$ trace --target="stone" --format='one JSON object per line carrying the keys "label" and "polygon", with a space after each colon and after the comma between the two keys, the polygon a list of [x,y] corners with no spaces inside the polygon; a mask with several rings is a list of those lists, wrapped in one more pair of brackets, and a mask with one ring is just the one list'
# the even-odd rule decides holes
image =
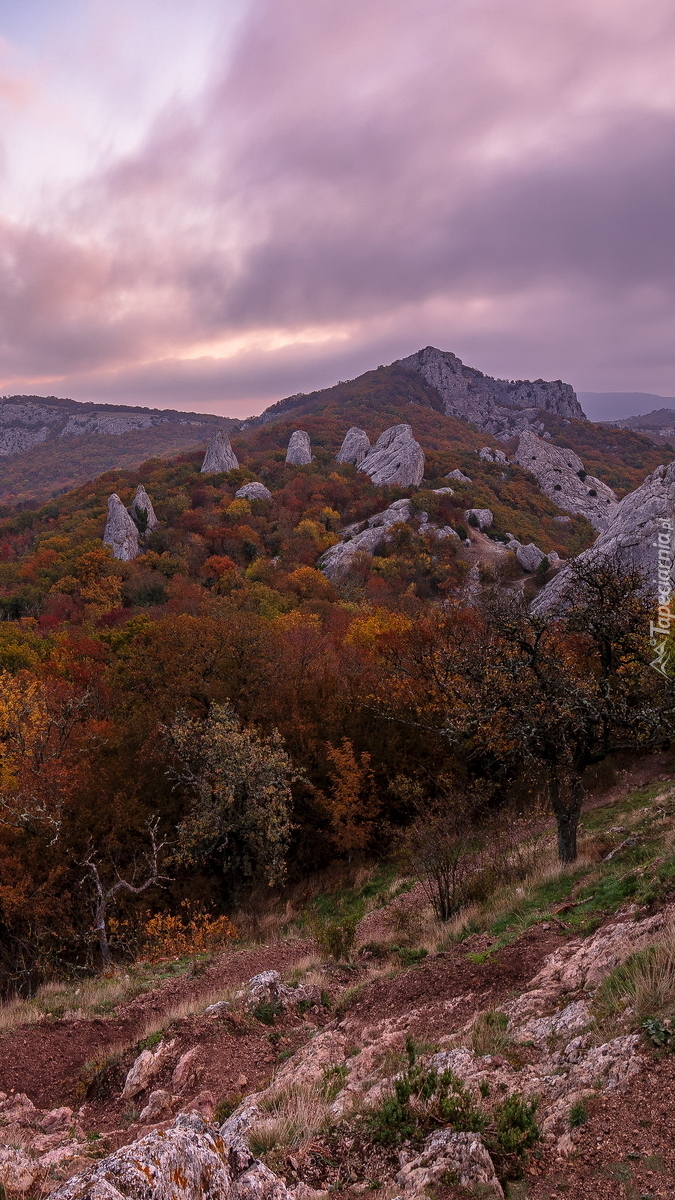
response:
{"label": "stone", "polygon": [[214,1116],[216,1105],[216,1101],[212,1092],[205,1090],[196,1095],[186,1106],[186,1111],[196,1113],[206,1122],[212,1121]]}
{"label": "stone", "polygon": [[54,1167],[78,1157],[84,1149],[83,1145],[75,1141],[73,1141],[67,1144],[62,1145],[51,1150],[40,1156],[39,1160],[39,1166],[44,1170],[50,1170]]}
{"label": "stone", "polygon": [[[608,561],[617,563],[625,568],[639,571],[645,579],[645,590],[661,603],[660,596],[667,595],[675,586],[675,547],[673,535],[673,514],[675,510],[675,461],[666,466],[659,466],[638,489],[624,497],[619,503],[609,526],[598,537],[593,545],[578,556],[578,561],[585,563]],[[532,613],[543,613],[565,601],[565,593],[573,579],[571,568],[567,562],[554,579],[542,591],[532,604]],[[664,561],[661,578],[659,574],[659,555],[662,548]],[[664,538],[660,548],[659,538]]]}
{"label": "stone", "polygon": [[452,479],[462,483],[471,483],[472,479],[458,469],[454,469],[445,476],[445,478]]}
{"label": "stone", "polygon": [[131,515],[139,517],[143,512],[146,522],[145,527],[145,531],[149,532],[158,526],[159,522],[156,516],[151,500],[146,491],[143,485],[138,485],[136,493],[131,506]]}
{"label": "stone", "polygon": [[143,1123],[151,1123],[156,1121],[165,1114],[171,1111],[172,1103],[172,1098],[170,1093],[165,1090],[159,1089],[151,1092],[145,1107],[141,1110],[139,1120]]}
{"label": "stone", "polygon": [[489,447],[484,447],[477,453],[480,459],[487,462],[506,464],[508,461],[506,454],[502,451],[497,449],[493,449]]}
{"label": "stone", "polygon": [[413,511],[411,500],[405,499],[394,502],[388,509],[369,518],[367,522],[348,527],[343,533],[343,539],[330,547],[319,557],[318,566],[330,579],[339,578],[347,574],[358,555],[365,554],[372,556],[374,552],[390,538],[392,528],[397,524],[412,521]]}
{"label": "stone", "polygon": [[428,384],[436,390],[446,414],[469,422],[502,441],[507,441],[515,434],[531,428],[544,433],[544,427],[540,417],[540,411],[552,412],[567,418],[586,420],[585,415],[571,386],[561,381],[508,381],[496,379],[464,364],[455,354],[432,347],[427,347],[397,362],[399,367],[419,373]]}
{"label": "stone", "polygon": [[519,545],[515,549],[517,561],[524,571],[531,573],[535,571],[544,559],[545,555],[533,542],[526,545]]}
{"label": "stone", "polygon": [[200,1047],[192,1047],[181,1056],[173,1072],[171,1083],[171,1087],[175,1093],[179,1093],[185,1089],[195,1078],[200,1051]]}
{"label": "stone", "polygon": [[21,1125],[33,1123],[36,1117],[36,1107],[25,1093],[15,1093],[0,1103],[0,1114],[4,1123]]}
{"label": "stone", "polygon": [[371,449],[370,439],[365,431],[356,427],[351,427],[348,431],[336,458],[336,462],[351,464],[359,466]]}
{"label": "stone", "polygon": [[480,1134],[463,1132],[455,1133],[449,1128],[434,1131],[427,1139],[421,1152],[408,1161],[396,1175],[396,1184],[406,1190],[422,1195],[435,1184],[444,1183],[443,1176],[454,1175],[459,1177],[458,1181],[464,1188],[479,1191],[481,1196],[503,1199],[504,1193],[496,1175],[494,1164]]}
{"label": "stone", "polygon": [[107,519],[102,543],[111,547],[114,557],[122,561],[131,561],[139,555],[139,537],[137,527],[117,494],[113,492],[108,499]]}
{"label": "stone", "polygon": [[479,509],[473,508],[465,511],[465,519],[467,523],[482,530],[492,527],[494,518],[491,510],[487,509]]}
{"label": "stone", "polygon": [[173,1039],[170,1043],[161,1042],[154,1053],[148,1049],[141,1052],[128,1072],[121,1095],[121,1099],[132,1099],[147,1088],[152,1078],[156,1075],[163,1064],[168,1053],[174,1045]]}
{"label": "stone", "polygon": [[0,1144],[0,1184],[7,1194],[24,1194],[32,1188],[40,1172],[39,1164],[35,1160],[31,1160],[21,1149]]}
{"label": "stone", "polygon": [[454,489],[447,487],[441,487],[443,488],[432,489],[433,494],[438,495],[454,495]]}
{"label": "stone", "polygon": [[358,470],[367,473],[376,486],[390,486],[397,485],[403,487],[419,486],[424,476],[425,457],[421,446],[414,438],[411,426],[407,424],[400,424],[389,428],[381,434],[374,446],[359,465]]}
{"label": "stone", "polygon": [[201,473],[221,473],[236,469],[239,465],[237,458],[231,446],[229,437],[223,429],[217,431],[213,438],[208,443],[201,469]]}
{"label": "stone", "polygon": [[259,482],[255,481],[243,485],[235,492],[235,499],[243,498],[249,500],[255,500],[267,502],[272,502],[272,494],[266,486]]}
{"label": "stone", "polygon": [[607,529],[615,515],[618,503],[615,493],[599,479],[585,474],[582,461],[572,450],[547,443],[530,430],[521,435],[514,461],[535,476],[542,490],[558,507],[566,512],[584,516],[599,531]]}
{"label": "stone", "polygon": [[68,1107],[61,1107],[49,1111],[41,1118],[40,1125],[45,1133],[49,1134],[69,1128],[73,1123],[73,1110]]}
{"label": "stone", "polygon": [[286,457],[286,463],[297,466],[310,464],[312,460],[311,443],[309,435],[306,431],[300,430],[295,430],[291,436],[289,442]]}

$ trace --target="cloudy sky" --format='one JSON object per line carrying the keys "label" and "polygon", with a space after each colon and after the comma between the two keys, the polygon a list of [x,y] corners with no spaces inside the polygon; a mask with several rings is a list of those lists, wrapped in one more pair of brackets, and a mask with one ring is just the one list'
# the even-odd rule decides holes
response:
{"label": "cloudy sky", "polygon": [[501,377],[563,377],[581,391],[639,391],[675,395],[675,5],[665,0],[265,0],[0,0],[0,390],[247,414],[284,395],[326,385],[430,344],[453,350],[469,363]]}

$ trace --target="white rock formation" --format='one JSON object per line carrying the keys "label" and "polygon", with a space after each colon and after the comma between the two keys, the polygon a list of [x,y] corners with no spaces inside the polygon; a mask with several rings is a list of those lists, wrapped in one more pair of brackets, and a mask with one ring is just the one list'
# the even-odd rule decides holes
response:
{"label": "white rock formation", "polygon": [[257,500],[267,502],[271,502],[273,498],[271,493],[265,485],[257,481],[245,484],[236,491],[235,498],[244,498],[250,500]]}
{"label": "white rock formation", "polygon": [[505,452],[487,447],[483,447],[478,453],[480,459],[487,462],[505,464],[508,462]]}
{"label": "white rock formation", "polygon": [[[667,466],[661,466],[647,478],[640,488],[624,497],[618,504],[611,524],[579,558],[583,562],[601,561],[605,559],[616,561],[628,568],[640,571],[644,577],[646,587],[656,599],[668,589],[660,590],[661,585],[669,579],[671,589],[675,588],[675,461]],[[567,563],[532,603],[533,613],[545,612],[556,604],[572,578],[571,568]],[[665,565],[661,567],[663,577],[659,578],[660,554]]]}
{"label": "white rock formation", "polygon": [[412,502],[406,498],[393,503],[390,507],[368,519],[365,525],[361,523],[349,527],[344,531],[343,540],[326,550],[318,560],[318,567],[331,579],[341,577],[349,571],[357,555],[365,553],[371,556],[385,541],[389,540],[392,527],[400,522],[409,522],[413,516]]}
{"label": "white rock formation", "polygon": [[451,1127],[434,1131],[427,1139],[422,1150],[406,1163],[396,1177],[396,1184],[406,1191],[421,1196],[427,1194],[427,1190],[444,1181],[443,1177],[456,1176],[459,1183],[474,1194],[503,1200],[504,1192],[497,1178],[493,1162],[480,1134],[472,1133],[454,1133]]}
{"label": "white rock formation", "polygon": [[230,443],[230,439],[225,431],[221,429],[214,436],[208,444],[201,469],[201,473],[221,473],[237,468],[239,464]]}
{"label": "white rock formation", "polygon": [[300,430],[295,430],[291,436],[288,446],[286,458],[285,462],[297,466],[304,465],[308,465],[312,460],[311,443],[309,435],[306,431]]}
{"label": "white rock formation", "polygon": [[154,1053],[148,1049],[142,1051],[132,1065],[127,1075],[121,1095],[121,1099],[131,1099],[147,1088],[150,1082],[159,1071],[174,1044],[174,1040],[168,1043],[160,1042]]}
{"label": "white rock formation", "polygon": [[375,485],[419,486],[423,478],[425,461],[423,449],[413,436],[411,425],[401,424],[389,428],[382,433],[374,446],[359,465],[358,470],[367,473]]}
{"label": "white rock formation", "polygon": [[534,573],[544,559],[545,555],[534,543],[524,545],[518,545],[516,549],[516,557],[519,564],[525,572]]}
{"label": "white rock formation", "polygon": [[479,509],[473,508],[465,511],[465,519],[467,523],[482,530],[491,528],[494,520],[492,511],[488,509]]}
{"label": "white rock formation", "polygon": [[154,510],[151,500],[146,491],[143,485],[139,485],[132,503],[131,508],[132,515],[142,513],[146,513],[146,529],[148,532],[155,528],[159,523]]}
{"label": "white rock formation", "polygon": [[367,432],[357,427],[351,427],[345,437],[341,447],[336,456],[336,461],[359,466],[371,449],[371,444]]}
{"label": "white rock formation", "polygon": [[139,537],[137,527],[117,494],[113,492],[108,499],[107,519],[103,539],[103,543],[111,547],[114,557],[122,561],[131,561],[137,557],[139,552]]}
{"label": "white rock formation", "polygon": [[553,445],[536,436],[533,432],[527,431],[521,435],[514,462],[534,474],[543,492],[560,508],[567,512],[583,515],[598,530],[606,530],[615,515],[618,502],[615,494],[606,484],[594,477],[585,474],[582,461],[572,450]]}
{"label": "white rock formation", "polygon": [[452,479],[464,483],[471,483],[472,479],[458,469],[454,469],[445,476],[445,478]]}

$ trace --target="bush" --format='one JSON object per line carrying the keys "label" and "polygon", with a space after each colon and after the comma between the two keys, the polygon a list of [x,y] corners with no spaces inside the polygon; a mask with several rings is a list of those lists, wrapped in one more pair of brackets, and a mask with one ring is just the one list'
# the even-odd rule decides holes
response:
{"label": "bush", "polygon": [[540,1138],[540,1133],[534,1116],[538,1105],[536,1099],[526,1101],[516,1092],[493,1110],[493,1127],[486,1140],[489,1149],[497,1165],[500,1180],[517,1179],[522,1176],[524,1166],[529,1156],[529,1152]]}
{"label": "bush", "polygon": [[449,1070],[439,1074],[433,1069],[421,1067],[416,1061],[417,1053],[414,1043],[409,1039],[407,1043],[408,1066],[404,1073],[393,1082],[393,1091],[366,1117],[366,1124],[373,1141],[393,1147],[411,1139],[419,1141],[435,1126],[449,1124],[457,1131],[483,1132],[487,1122],[486,1114],[473,1100],[462,1082]]}
{"label": "bush", "polygon": [[171,957],[212,952],[225,942],[237,936],[237,930],[225,915],[215,917],[206,910],[187,901],[182,901],[182,914],[158,913],[148,919],[143,926],[143,955],[150,961]]}
{"label": "bush", "polygon": [[351,961],[353,954],[356,936],[356,930],[359,920],[359,915],[355,913],[342,915],[332,918],[317,919],[314,924],[313,932],[319,947],[336,961]]}

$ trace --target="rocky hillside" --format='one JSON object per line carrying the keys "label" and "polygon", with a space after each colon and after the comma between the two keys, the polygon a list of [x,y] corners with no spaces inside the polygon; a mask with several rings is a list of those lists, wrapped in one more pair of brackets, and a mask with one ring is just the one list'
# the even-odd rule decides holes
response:
{"label": "rocky hillside", "polygon": [[[0,1180],[8,1195],[74,1200],[100,1196],[304,1200],[381,1193],[410,1200],[475,1196],[546,1200],[562,1191],[573,1200],[672,1196],[675,1171],[669,1116],[675,1092],[675,1060],[670,1052],[675,995],[672,907],[675,891],[675,781],[672,760],[661,756],[622,773],[606,796],[592,798],[585,811],[579,863],[563,870],[552,861],[552,831],[546,819],[513,825],[508,842],[490,843],[469,871],[463,908],[445,925],[435,920],[428,889],[403,874],[363,872],[352,887],[267,914],[276,924],[272,941],[255,947],[136,964],[105,981],[45,986],[33,1000],[0,1007]],[[351,914],[359,918],[356,937],[325,953],[327,930],[354,928]],[[307,936],[313,924],[320,943]]]}

